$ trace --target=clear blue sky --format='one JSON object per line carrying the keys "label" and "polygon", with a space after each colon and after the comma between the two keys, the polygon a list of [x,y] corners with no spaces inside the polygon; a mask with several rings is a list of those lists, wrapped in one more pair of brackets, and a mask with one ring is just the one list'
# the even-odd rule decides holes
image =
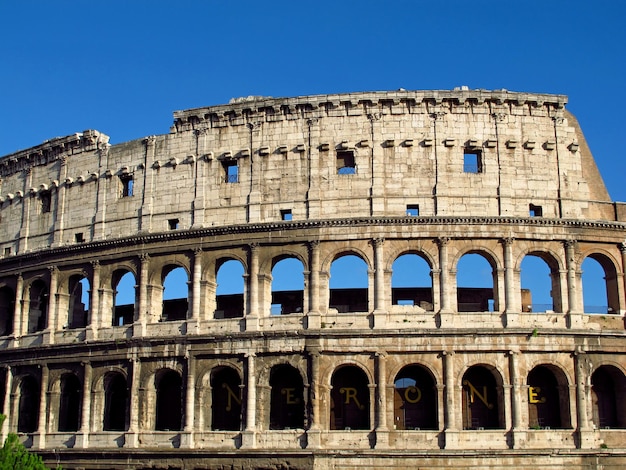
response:
{"label": "clear blue sky", "polygon": [[232,97],[252,95],[287,96],[375,90],[414,89],[449,89],[462,85],[476,88],[568,94],[568,109],[577,116],[613,199],[626,202],[624,143],[626,121],[621,107],[626,89],[626,0],[477,0],[423,1],[419,0],[223,1],[106,0],[74,1],[0,0],[0,156],[30,147],[52,138],[94,128],[108,134],[113,144],[169,131],[174,110],[226,103]]}

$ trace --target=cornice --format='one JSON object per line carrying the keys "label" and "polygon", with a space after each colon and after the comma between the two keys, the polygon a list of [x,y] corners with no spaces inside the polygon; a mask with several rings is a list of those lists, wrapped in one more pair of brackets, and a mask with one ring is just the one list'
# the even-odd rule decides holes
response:
{"label": "cornice", "polygon": [[164,242],[218,237],[226,235],[253,234],[265,234],[275,232],[293,231],[334,227],[385,226],[429,225],[442,227],[461,226],[514,226],[518,231],[521,226],[536,227],[561,227],[569,229],[580,229],[618,231],[626,231],[626,223],[609,221],[595,221],[568,219],[504,217],[416,217],[368,217],[256,223],[151,233],[140,233],[134,236],[76,244],[42,250],[16,255],[0,260],[0,270],[5,266],[15,267],[21,263],[39,259],[44,257],[69,256],[76,254],[123,247],[141,247],[142,251],[147,250],[149,246]]}

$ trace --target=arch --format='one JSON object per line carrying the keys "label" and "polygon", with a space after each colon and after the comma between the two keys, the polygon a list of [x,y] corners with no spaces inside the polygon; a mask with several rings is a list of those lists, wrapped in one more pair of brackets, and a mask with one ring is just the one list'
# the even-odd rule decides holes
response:
{"label": "arch", "polygon": [[392,301],[392,305],[416,305],[428,311],[433,311],[433,292],[432,267],[429,263],[427,258],[418,252],[409,252],[400,255],[395,260],[392,266],[392,277],[391,281]]}
{"label": "arch", "polygon": [[271,292],[271,314],[276,315],[294,313],[302,313],[304,309],[304,288],[305,284],[304,273],[304,265],[298,257],[292,256],[284,256],[273,260]]}
{"label": "arch", "polygon": [[167,321],[186,320],[189,304],[189,275],[186,269],[177,265],[167,265],[163,268],[162,275],[163,294],[162,309],[162,320]]}
{"label": "arch", "polygon": [[602,365],[593,372],[591,379],[592,418],[595,426],[601,429],[626,428],[626,405],[623,399],[626,389],[626,378],[623,372],[616,367],[611,365]]}
{"label": "arch", "polygon": [[38,428],[38,422],[40,402],[40,388],[39,381],[32,376],[29,375],[22,378],[19,385],[18,421],[17,432],[28,433],[36,432]]}
{"label": "arch", "polygon": [[549,311],[562,312],[561,285],[558,262],[552,255],[544,252],[533,251],[526,254],[523,258],[520,264],[521,298],[522,304],[521,308],[523,312],[544,312]]}
{"label": "arch", "polygon": [[13,334],[13,320],[16,296],[14,290],[8,286],[4,286],[0,288],[0,336],[7,336]]}
{"label": "arch", "polygon": [[244,316],[245,269],[243,264],[240,260],[232,258],[221,258],[216,264],[216,308],[214,316],[216,319],[229,318],[239,318]]}
{"label": "arch", "polygon": [[113,326],[120,326],[132,324],[135,318],[136,290],[136,278],[134,273],[128,269],[122,268],[114,271],[112,277],[112,287],[114,292],[113,311]]}
{"label": "arch", "polygon": [[535,429],[568,428],[569,418],[569,390],[565,374],[557,367],[545,364],[536,366],[529,372],[527,380],[528,390],[528,404],[529,426]]}
{"label": "arch", "polygon": [[438,393],[435,381],[429,370],[419,364],[412,364],[404,367],[399,371],[394,380],[394,429],[403,430],[438,429]]}
{"label": "arch", "polygon": [[183,397],[182,390],[182,379],[179,373],[170,369],[161,369],[155,376],[156,402],[156,407],[155,430],[160,431],[177,431],[181,430],[182,422]]}
{"label": "arch", "polygon": [[302,377],[297,369],[290,365],[286,364],[281,364],[273,367],[270,372],[270,385],[271,389],[270,410],[270,429],[300,429],[304,428],[304,385]]}
{"label": "arch", "polygon": [[66,373],[61,376],[60,387],[60,393],[58,425],[58,431],[63,432],[74,432],[78,431],[80,422],[81,398],[81,383],[77,376],[71,373]]}
{"label": "arch", "polygon": [[76,328],[83,328],[87,325],[89,312],[90,300],[90,283],[86,276],[82,274],[76,274],[69,277],[68,285],[69,301],[67,327],[71,329]]}
{"label": "arch", "polygon": [[619,308],[618,279],[615,264],[611,258],[604,254],[598,253],[591,253],[582,260],[581,267],[582,274],[583,306],[585,313],[619,313]]}
{"label": "arch", "polygon": [[499,311],[497,291],[497,265],[494,258],[484,251],[480,250],[471,250],[459,257],[456,265],[457,293],[457,310],[460,312],[489,312]]}
{"label": "arch", "polygon": [[504,429],[504,421],[499,411],[500,407],[503,402],[502,386],[499,387],[497,379],[494,375],[495,371],[483,365],[476,365],[468,368],[464,374],[462,380],[462,411],[463,429]]}
{"label": "arch", "polygon": [[241,395],[241,379],[238,372],[233,368],[226,366],[217,366],[211,372],[211,379],[210,381],[212,393],[211,408],[211,430],[222,430],[237,431],[241,429],[241,406],[242,402]]}
{"label": "arch", "polygon": [[38,278],[30,285],[29,294],[28,332],[29,333],[33,333],[44,330],[47,326],[47,319],[49,295],[48,286],[42,279]]}
{"label": "arch", "polygon": [[367,376],[361,368],[353,365],[344,365],[339,367],[334,371],[331,380],[330,405],[330,430],[354,429],[361,430],[370,429],[370,406],[369,385]]}
{"label": "arch", "polygon": [[104,378],[104,404],[103,427],[103,431],[124,431],[128,429],[127,425],[128,409],[128,386],[127,379],[121,372],[108,372]]}
{"label": "arch", "polygon": [[334,259],[330,266],[329,293],[329,308],[335,308],[339,313],[360,312],[369,312],[368,303],[369,267],[366,261],[360,256],[351,252],[345,252],[337,255]]}

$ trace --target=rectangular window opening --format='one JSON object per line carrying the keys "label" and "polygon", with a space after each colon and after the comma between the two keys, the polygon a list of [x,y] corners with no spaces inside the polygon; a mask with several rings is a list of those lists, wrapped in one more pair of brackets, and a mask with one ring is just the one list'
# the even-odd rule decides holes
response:
{"label": "rectangular window opening", "polygon": [[120,180],[122,185],[121,197],[129,197],[133,196],[134,192],[134,181],[132,175],[125,174],[120,176]]}
{"label": "rectangular window opening", "polygon": [[406,215],[409,216],[419,216],[419,205],[415,204],[410,204],[406,206]]}
{"label": "rectangular window opening", "polygon": [[224,169],[225,175],[225,183],[238,183],[238,165],[237,160],[223,160],[222,163]]}
{"label": "rectangular window opening", "polygon": [[532,205],[534,204],[529,204],[529,213],[530,217],[542,217],[542,206]]}
{"label": "rectangular window opening", "polygon": [[338,151],[337,154],[336,164],[337,168],[337,174],[356,174],[356,165],[355,163],[354,152],[351,150],[347,151]]}
{"label": "rectangular window opening", "polygon": [[179,227],[179,219],[168,219],[168,224],[169,230],[177,230]]}
{"label": "rectangular window opening", "polygon": [[51,210],[51,193],[48,191],[40,193],[41,205],[41,212],[44,213],[49,213]]}
{"label": "rectangular window opening", "polygon": [[466,173],[483,173],[482,162],[482,152],[479,150],[465,149],[464,153],[463,170]]}
{"label": "rectangular window opening", "polygon": [[78,243],[82,243],[86,240],[84,240],[84,236],[82,232],[80,233],[75,233],[75,242]]}
{"label": "rectangular window opening", "polygon": [[280,210],[281,218],[281,220],[288,221],[292,220],[292,213],[291,209]]}
{"label": "rectangular window opening", "polygon": [[6,257],[11,255],[11,248],[9,247],[5,247],[4,250],[4,256]]}

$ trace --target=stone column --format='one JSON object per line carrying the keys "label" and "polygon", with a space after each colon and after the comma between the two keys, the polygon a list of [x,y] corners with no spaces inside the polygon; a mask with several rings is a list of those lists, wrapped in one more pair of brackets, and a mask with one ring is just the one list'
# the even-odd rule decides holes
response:
{"label": "stone column", "polygon": [[509,351],[509,370],[511,379],[512,391],[511,395],[512,401],[511,405],[512,407],[512,427],[514,431],[521,429],[521,419],[522,395],[523,391],[518,372],[519,363],[518,359],[519,351]]}
{"label": "stone column", "polygon": [[[309,351],[309,355],[311,375],[310,381],[311,383],[311,395],[309,431],[309,438],[308,447],[315,447],[311,441],[310,435],[312,431],[317,431],[317,436],[319,440],[319,432],[321,428],[320,423],[321,418],[320,413],[320,399],[321,401],[319,377],[320,369],[320,351],[316,348],[311,348]],[[317,447],[319,447],[320,441],[316,441]]]}
{"label": "stone column", "polygon": [[139,401],[140,377],[141,369],[141,361],[135,352],[131,361],[132,366],[131,387],[130,393],[129,422],[127,437],[125,441],[125,447],[137,448],[139,445]]}
{"label": "stone column", "polygon": [[515,300],[516,296],[514,290],[515,283],[514,276],[514,269],[512,257],[512,247],[514,239],[512,238],[505,238],[501,240],[504,252],[504,272],[505,294],[506,327],[517,326],[517,319],[515,314],[521,310],[520,305],[516,305]]}
{"label": "stone column", "polygon": [[443,351],[442,355],[444,371],[445,390],[445,400],[444,404],[445,408],[445,421],[444,425],[445,433],[445,449],[453,449],[459,447],[459,433],[460,429],[458,416],[461,414],[461,410],[457,408],[456,401],[456,395],[457,387],[454,381],[454,351]]}
{"label": "stone column", "polygon": [[575,261],[575,255],[576,241],[572,240],[568,240],[564,242],[566,255],[567,277],[568,300],[569,308],[568,312],[569,322],[568,327],[571,328],[580,327],[582,324],[582,315],[583,311],[581,307],[581,292],[579,292],[579,288],[577,280]]}
{"label": "stone column", "polygon": [[[12,386],[13,372],[10,366],[4,367],[6,375],[5,386],[5,391],[3,399],[3,407],[1,411],[6,418],[1,428],[0,433],[0,437],[4,443],[10,429],[9,422],[9,418],[8,418],[11,414],[11,396]],[[14,409],[14,413],[18,414],[20,412],[16,409]]]}
{"label": "stone column", "polygon": [[91,392],[92,370],[91,362],[85,362],[84,365],[83,393],[82,412],[81,427],[79,431],[82,435],[82,448],[89,448],[89,435],[91,428],[90,424],[91,406]]}
{"label": "stone column", "polygon": [[619,306],[619,314],[624,316],[626,312],[626,304],[623,303],[625,295],[621,293],[626,291],[626,242],[620,243],[621,259],[622,259],[621,274],[622,281],[620,290],[619,301],[620,305]]}
{"label": "stone column", "polygon": [[374,270],[375,274],[374,281],[375,286],[374,307],[374,313],[377,314],[386,313],[386,307],[384,275],[384,259],[383,252],[384,238],[376,238],[372,240],[372,245],[374,249]]}
{"label": "stone column", "polygon": [[594,433],[590,425],[589,415],[591,410],[590,409],[589,388],[590,378],[586,371],[587,360],[586,359],[586,354],[582,349],[578,348],[573,357],[575,363],[576,385],[576,402],[578,429],[580,448],[594,448],[595,444]]}
{"label": "stone column", "polygon": [[246,423],[244,432],[242,433],[243,447],[248,448],[256,448],[256,402],[257,398],[256,389],[255,354],[253,353],[249,353],[245,355],[247,360],[246,377]]}
{"label": "stone column", "polygon": [[191,318],[192,322],[195,326],[197,332],[199,328],[200,318],[201,284],[202,262],[202,250],[199,248],[195,250],[194,249],[192,283],[192,293]]}
{"label": "stone column", "polygon": [[24,292],[24,282],[21,273],[17,275],[16,286],[16,293],[14,309],[14,335],[16,338],[16,346],[18,346],[20,337],[27,333],[28,320],[23,318]]}
{"label": "stone column", "polygon": [[259,327],[258,305],[259,293],[258,272],[259,252],[258,254],[259,245],[255,243],[249,245],[249,293],[249,299],[250,299],[248,311],[246,317],[246,330],[256,331]]}
{"label": "stone column", "polygon": [[[49,369],[47,364],[43,364],[41,367],[40,402],[38,424],[38,444],[36,447],[40,449],[44,449],[46,445],[47,421],[48,395]],[[35,447],[35,443],[33,443],[33,447]]]}
{"label": "stone column", "polygon": [[97,339],[99,329],[103,326],[102,318],[102,314],[100,311],[100,264],[98,260],[91,262],[92,268],[92,278],[91,287],[89,312],[90,318],[89,320],[92,334],[94,339]]}
{"label": "stone column", "polygon": [[195,426],[194,420],[195,414],[195,382],[196,360],[189,350],[187,353],[187,371],[186,386],[185,409],[184,434],[183,439],[182,447],[193,448],[194,444],[193,434]]}
{"label": "stone column", "polygon": [[54,343],[55,332],[60,330],[60,315],[57,310],[58,298],[58,268],[55,266],[48,267],[50,275],[49,293],[48,302],[48,308],[47,329],[49,333],[49,343]]}
{"label": "stone column", "polygon": [[307,314],[307,329],[319,329],[321,326],[321,318],[319,304],[320,272],[320,241],[309,241],[308,246],[310,267],[309,274],[309,286],[308,293],[310,310]]}
{"label": "stone column", "polygon": [[149,307],[148,302],[148,291],[147,287],[149,270],[150,256],[147,254],[141,254],[140,258],[139,295],[139,305],[138,312],[135,313],[135,323],[133,329],[133,336],[145,336],[146,334],[147,311]]}
{"label": "stone column", "polygon": [[441,297],[439,314],[440,320],[440,326],[454,326],[454,321],[453,310],[451,302],[452,290],[452,284],[450,272],[448,266],[448,248],[449,238],[444,237],[436,238],[436,242],[439,248],[439,255],[440,273],[439,277],[440,283],[440,293]]}
{"label": "stone column", "polygon": [[387,421],[387,380],[386,363],[387,355],[385,351],[376,352],[377,376],[377,388],[376,419],[376,448],[385,448],[389,446],[389,439]]}

